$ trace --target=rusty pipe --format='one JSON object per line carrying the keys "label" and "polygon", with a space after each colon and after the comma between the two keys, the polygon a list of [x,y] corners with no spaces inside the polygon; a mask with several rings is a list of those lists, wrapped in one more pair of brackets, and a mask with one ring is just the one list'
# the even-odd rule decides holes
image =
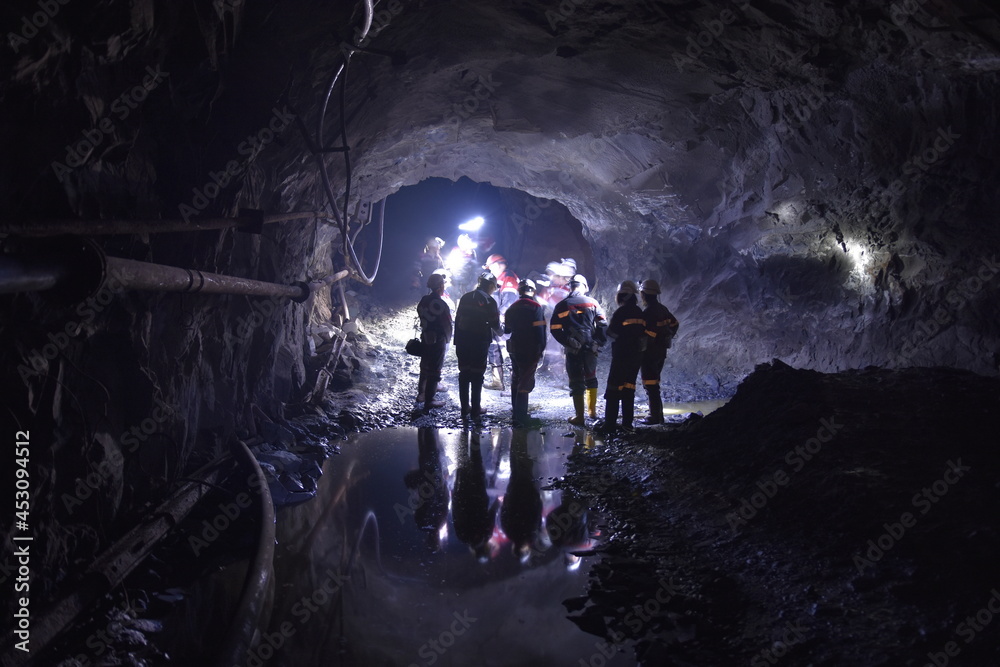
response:
{"label": "rusty pipe", "polygon": [[288,285],[205,272],[195,269],[187,269],[115,257],[107,257],[107,280],[117,282],[122,289],[221,294],[232,294],[254,296],[286,297],[298,302],[304,301],[311,293],[309,285],[300,282]]}
{"label": "rusty pipe", "polygon": [[278,297],[302,302],[319,289],[340,281],[349,276],[349,271],[343,270],[309,283],[282,284],[108,256],[92,240],[69,237],[56,242],[21,239],[13,245],[13,252],[0,256],[0,293],[55,290],[68,301],[79,301],[104,289],[115,291],[140,290]]}
{"label": "rusty pipe", "polygon": [[181,219],[95,220],[70,219],[56,220],[16,220],[0,221],[0,233],[30,237],[43,237],[63,235],[104,235],[203,231],[236,227],[250,231],[258,231],[262,225],[298,220],[330,218],[328,214],[320,212],[302,212],[262,215],[255,211],[244,213],[235,218],[192,218],[188,220]]}
{"label": "rusty pipe", "polygon": [[351,274],[348,270],[345,269],[324,278],[315,280],[307,284],[311,292],[315,292],[322,288],[333,284],[342,280]]}

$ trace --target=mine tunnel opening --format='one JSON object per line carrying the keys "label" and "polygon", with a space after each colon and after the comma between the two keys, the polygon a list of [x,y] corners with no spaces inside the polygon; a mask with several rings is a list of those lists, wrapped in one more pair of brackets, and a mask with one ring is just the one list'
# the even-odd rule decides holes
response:
{"label": "mine tunnel opening", "polygon": [[[545,280],[546,264],[568,258],[574,260],[577,270],[597,285],[594,255],[581,222],[560,202],[532,195],[519,189],[499,187],[463,176],[455,180],[434,177],[399,189],[385,199],[385,238],[381,256],[385,268],[367,292],[380,303],[413,306],[426,289],[427,267],[420,267],[421,255],[429,242],[438,239],[444,242],[440,252],[448,272],[478,273],[487,270],[486,261],[495,254],[504,257],[510,271],[520,277]],[[465,267],[460,259],[459,237],[464,235],[471,242],[469,266]],[[454,280],[450,293],[456,299],[469,288],[469,276],[465,275],[460,281]],[[367,240],[364,249],[366,265],[374,265],[376,249]],[[480,216],[483,224],[472,229],[467,224]]]}

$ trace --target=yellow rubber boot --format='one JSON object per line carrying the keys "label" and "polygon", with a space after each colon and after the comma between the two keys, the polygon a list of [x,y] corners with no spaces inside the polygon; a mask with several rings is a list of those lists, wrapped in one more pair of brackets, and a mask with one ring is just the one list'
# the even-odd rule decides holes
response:
{"label": "yellow rubber boot", "polygon": [[597,415],[596,411],[597,399],[597,388],[586,388],[586,393],[587,403],[589,416],[593,419],[596,419]]}

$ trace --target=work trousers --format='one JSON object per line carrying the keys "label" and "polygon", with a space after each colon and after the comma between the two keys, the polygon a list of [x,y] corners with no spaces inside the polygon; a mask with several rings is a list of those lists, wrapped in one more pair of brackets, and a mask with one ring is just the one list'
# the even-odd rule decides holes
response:
{"label": "work trousers", "polygon": [[456,342],[455,348],[459,371],[459,378],[471,381],[476,379],[481,383],[487,367],[487,356],[491,340],[490,338],[464,338]]}
{"label": "work trousers", "polygon": [[535,388],[535,373],[541,358],[540,355],[530,356],[517,356],[511,355],[512,365],[511,390],[512,396],[512,401],[518,393],[528,394]]}
{"label": "work trousers", "polygon": [[643,384],[647,391],[654,390],[658,392],[662,370],[665,363],[665,359],[667,352],[666,348],[647,348],[643,355],[640,367],[640,371]]}
{"label": "work trousers", "polygon": [[447,340],[437,343],[429,344],[425,342],[420,364],[420,373],[417,386],[418,396],[427,401],[432,401],[439,381],[447,348]]}
{"label": "work trousers", "polygon": [[572,352],[567,350],[565,360],[571,396],[583,395],[586,388],[598,388],[597,371],[597,353],[592,351],[589,345],[580,351]]}
{"label": "work trousers", "polygon": [[629,391],[635,392],[636,379],[639,374],[643,356],[639,354],[613,354],[607,382],[606,390]]}

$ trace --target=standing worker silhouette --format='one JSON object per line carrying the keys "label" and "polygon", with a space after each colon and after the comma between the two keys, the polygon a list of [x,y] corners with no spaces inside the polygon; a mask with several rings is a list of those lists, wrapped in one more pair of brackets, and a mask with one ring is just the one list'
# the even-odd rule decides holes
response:
{"label": "standing worker silhouette", "polygon": [[555,306],[551,320],[550,329],[555,339],[564,347],[566,368],[569,381],[570,394],[574,404],[575,415],[568,420],[572,425],[581,426],[585,424],[584,409],[585,392],[591,418],[596,417],[596,404],[598,383],[596,375],[598,351],[606,341],[607,322],[604,310],[597,301],[586,295],[589,290],[589,286],[584,276],[577,274],[570,280],[571,294]]}
{"label": "standing worker silhouette", "polygon": [[662,292],[656,280],[648,279],[641,284],[641,293],[645,308],[642,313],[646,323],[646,333],[649,338],[641,365],[641,375],[644,387],[648,395],[650,415],[644,420],[644,424],[660,424],[664,422],[662,397],[660,389],[660,379],[667,352],[679,327],[679,323],[669,309],[658,301],[658,295]]}
{"label": "standing worker silhouette", "polygon": [[459,369],[459,389],[462,420],[470,416],[477,421],[484,413],[481,404],[482,389],[490,344],[499,333],[500,326],[498,305],[491,295],[497,288],[496,278],[487,271],[479,277],[477,288],[463,295],[460,300],[456,311],[454,340]]}
{"label": "standing worker silhouette", "polygon": [[535,373],[546,347],[548,333],[544,307],[534,299],[536,288],[535,283],[529,279],[519,281],[518,288],[520,298],[507,309],[504,321],[504,331],[510,335],[507,346],[512,363],[511,394],[514,425],[526,426],[528,422],[528,396],[535,386]]}

